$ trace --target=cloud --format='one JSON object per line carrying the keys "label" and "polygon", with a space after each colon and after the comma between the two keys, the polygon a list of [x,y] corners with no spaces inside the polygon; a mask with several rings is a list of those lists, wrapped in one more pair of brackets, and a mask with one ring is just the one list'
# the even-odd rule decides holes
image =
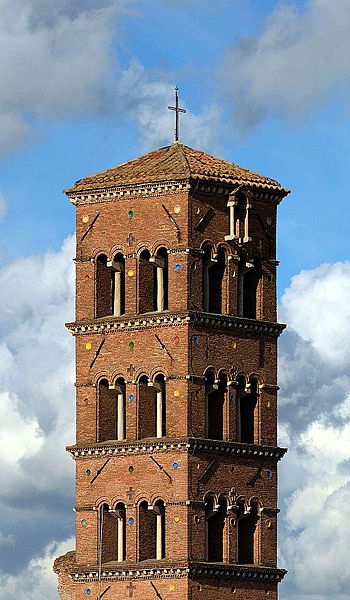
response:
{"label": "cloud", "polygon": [[9,575],[3,576],[0,592],[0,598],[4,600],[12,599],[21,600],[35,600],[47,598],[53,599],[58,598],[57,589],[57,577],[52,570],[52,565],[55,557],[64,554],[74,546],[74,539],[69,539],[60,543],[52,542],[45,548],[42,554],[33,558],[25,569],[20,577],[16,577]]}
{"label": "cloud", "polygon": [[[138,61],[133,60],[130,64],[121,74],[117,87],[117,100],[118,106],[125,116],[131,119],[136,123],[140,136],[140,142],[146,151],[157,147],[167,145],[174,140],[174,113],[166,108],[174,103],[174,84],[170,76],[164,73],[147,71]],[[180,106],[187,110],[187,114],[181,115],[180,126],[180,137],[183,142],[189,145],[213,152],[220,147],[219,142],[222,129],[220,122],[221,111],[217,105],[211,105],[203,108],[201,112],[196,114],[189,110],[182,98]]]}
{"label": "cloud", "polygon": [[[10,539],[0,565],[1,578],[9,583],[0,589],[0,598],[17,599],[25,588],[22,572],[27,568],[28,586],[31,590],[30,573],[30,561],[41,554],[48,543],[68,537],[71,531],[73,519],[71,510],[73,503],[73,466],[64,449],[65,445],[74,442],[74,368],[73,341],[64,326],[65,321],[73,319],[74,275],[74,238],[70,237],[64,242],[60,251],[17,259],[0,269],[0,285],[2,292],[2,310],[0,316],[0,438],[2,449],[0,464],[2,476],[6,482],[0,489],[0,509],[2,516],[0,543]],[[13,584],[18,572],[18,583]],[[53,597],[49,593],[41,597]]]}
{"label": "cloud", "polygon": [[108,104],[108,98],[112,97],[113,73],[116,67],[112,58],[111,45],[115,32],[117,19],[134,0],[89,0],[73,2],[66,0],[56,3],[49,0],[0,0],[1,19],[0,26],[1,81],[0,96],[0,153],[24,141],[30,133],[30,116],[49,118],[72,116],[100,110]]}
{"label": "cloud", "polygon": [[278,2],[272,13],[266,18],[261,31],[258,35],[242,38],[228,50],[224,64],[224,75],[228,93],[234,99],[235,109],[243,128],[252,127],[269,115],[277,115],[294,120],[307,115],[327,102],[333,97],[338,97],[349,93],[350,75],[348,57],[350,49],[350,39],[348,34],[350,26],[350,5],[348,0],[309,0],[304,3]]}
{"label": "cloud", "polygon": [[350,529],[349,511],[350,481],[349,441],[350,437],[350,357],[348,341],[350,330],[348,302],[350,281],[350,263],[338,263],[331,265],[323,265],[311,271],[303,271],[292,279],[291,285],[282,298],[281,316],[289,325],[289,331],[282,336],[280,351],[280,444],[289,446],[289,452],[282,462],[280,483],[282,503],[280,544],[281,564],[290,570],[283,587],[283,597],[287,600],[329,600],[345,600],[350,586],[350,570],[347,559],[347,552]]}

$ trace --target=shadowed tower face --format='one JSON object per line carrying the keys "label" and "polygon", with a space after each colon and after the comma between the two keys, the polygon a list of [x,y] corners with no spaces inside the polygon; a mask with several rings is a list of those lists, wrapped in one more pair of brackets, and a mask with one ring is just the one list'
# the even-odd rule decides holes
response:
{"label": "shadowed tower face", "polygon": [[277,587],[285,572],[277,567],[277,463],[286,450],[277,447],[277,340],[284,327],[276,322],[276,207],[287,193],[278,182],[177,143],[79,181],[65,193],[76,208],[77,245],[76,254],[76,321],[67,325],[76,342],[76,441],[68,450],[76,464],[76,549],[54,561],[62,600],[134,598],[138,600],[229,600],[234,592],[236,600],[277,600]]}

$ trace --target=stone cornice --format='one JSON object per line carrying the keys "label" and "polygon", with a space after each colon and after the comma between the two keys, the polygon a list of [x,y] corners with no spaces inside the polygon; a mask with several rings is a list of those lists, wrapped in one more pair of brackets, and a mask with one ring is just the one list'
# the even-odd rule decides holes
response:
{"label": "stone cornice", "polygon": [[194,311],[172,312],[167,311],[159,313],[156,312],[144,314],[119,317],[107,317],[91,320],[66,323],[66,327],[70,330],[73,335],[80,335],[96,333],[105,335],[111,333],[124,330],[144,330],[149,328],[174,326],[187,324],[189,323],[213,328],[217,328],[234,331],[238,333],[263,334],[274,336],[279,336],[285,328],[285,325],[275,322],[242,318],[229,315],[223,315]]}
{"label": "stone cornice", "polygon": [[141,453],[149,454],[166,452],[167,451],[184,451],[194,454],[198,452],[212,452],[244,458],[251,458],[263,460],[280,460],[287,451],[287,449],[274,446],[247,444],[232,441],[214,440],[190,437],[190,438],[135,441],[118,442],[116,441],[95,443],[79,444],[67,446],[67,450],[71,455],[73,459],[84,457],[102,457],[111,458],[120,456],[133,455]]}
{"label": "stone cornice", "polygon": [[[105,581],[125,581],[139,579],[145,580],[152,579],[189,577],[193,578],[202,577],[209,577],[228,578],[238,580],[273,582],[279,582],[283,579],[287,572],[287,570],[270,567],[251,565],[243,565],[186,561],[180,561],[175,564],[168,561],[147,561],[147,563],[125,563],[121,564],[115,563],[109,563],[102,566],[101,578]],[[98,579],[99,574],[97,565],[91,566],[83,566],[77,565],[76,568],[70,570],[69,576],[76,582],[79,583],[88,581],[92,582]]]}
{"label": "stone cornice", "polygon": [[279,203],[282,198],[290,192],[282,188],[266,182],[233,180],[229,183],[221,181],[214,177],[206,177],[202,177],[193,179],[192,177],[179,179],[174,179],[155,181],[147,183],[140,183],[126,184],[115,186],[98,187],[84,190],[70,191],[65,192],[71,203],[75,205],[97,204],[103,202],[111,202],[130,197],[151,197],[188,192],[192,194],[207,194],[227,197],[237,184],[242,184],[253,191],[256,199]]}
{"label": "stone cornice", "polygon": [[188,192],[190,189],[189,179],[182,179],[178,180],[156,181],[150,183],[128,184],[81,191],[75,191],[65,192],[72,204],[77,205],[95,204],[103,202],[111,202],[130,197],[150,197]]}

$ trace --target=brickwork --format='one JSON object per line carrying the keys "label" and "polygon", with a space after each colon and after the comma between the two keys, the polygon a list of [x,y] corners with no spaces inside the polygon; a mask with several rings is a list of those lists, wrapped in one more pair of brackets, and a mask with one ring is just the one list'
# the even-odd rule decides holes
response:
{"label": "brickwork", "polygon": [[[277,583],[285,573],[277,569],[277,462],[285,452],[277,447],[277,338],[283,327],[276,324],[276,207],[286,192],[276,184],[263,190],[253,184],[241,190],[233,224],[228,202],[234,195],[234,187],[189,180],[180,186],[155,185],[146,194],[127,189],[122,195],[102,194],[74,195],[77,219],[76,286],[76,322],[68,325],[76,340],[76,444],[68,449],[76,461],[76,553],[56,560],[61,600],[78,600],[88,595],[143,600],[161,598],[223,600],[234,595],[243,600],[277,599]],[[121,287],[121,316],[113,316],[115,288],[114,271],[121,263],[124,270]],[[123,535],[126,561],[118,562],[119,535]],[[125,423],[124,439],[117,440],[119,419]],[[117,533],[118,518],[124,519],[122,529]],[[158,301],[164,302],[164,311],[157,312]]]}

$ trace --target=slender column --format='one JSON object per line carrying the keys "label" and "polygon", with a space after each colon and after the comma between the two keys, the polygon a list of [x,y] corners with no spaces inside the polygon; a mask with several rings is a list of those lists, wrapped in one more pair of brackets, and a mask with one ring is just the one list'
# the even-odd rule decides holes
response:
{"label": "slender column", "polygon": [[123,510],[122,512],[121,510],[117,512],[117,561],[121,563],[124,559],[124,517]]}
{"label": "slender column", "polygon": [[118,392],[117,397],[117,439],[120,440],[124,440],[125,438],[125,406],[124,393],[120,392]]}
{"label": "slender column", "polygon": [[251,205],[247,203],[246,206],[245,218],[244,225],[244,241],[246,242],[250,240],[252,238],[249,238],[249,210],[251,209]]}
{"label": "slender column", "polygon": [[158,266],[156,267],[157,277],[157,311],[161,313],[164,309],[164,270],[162,267]]}
{"label": "slender column", "polygon": [[237,238],[236,226],[235,215],[235,208],[238,202],[234,199],[228,201],[227,205],[229,209],[229,234],[225,236],[225,240],[232,240]]}
{"label": "slender column", "polygon": [[156,437],[159,438],[163,437],[163,391],[161,390],[157,390],[156,393]]}
{"label": "slender column", "polygon": [[114,288],[113,309],[113,315],[116,316],[121,316],[121,271],[119,270],[115,270],[114,273]]}
{"label": "slender column", "polygon": [[156,559],[160,561],[163,557],[163,546],[162,542],[163,534],[163,519],[162,512],[160,508],[159,507],[156,513]]}

